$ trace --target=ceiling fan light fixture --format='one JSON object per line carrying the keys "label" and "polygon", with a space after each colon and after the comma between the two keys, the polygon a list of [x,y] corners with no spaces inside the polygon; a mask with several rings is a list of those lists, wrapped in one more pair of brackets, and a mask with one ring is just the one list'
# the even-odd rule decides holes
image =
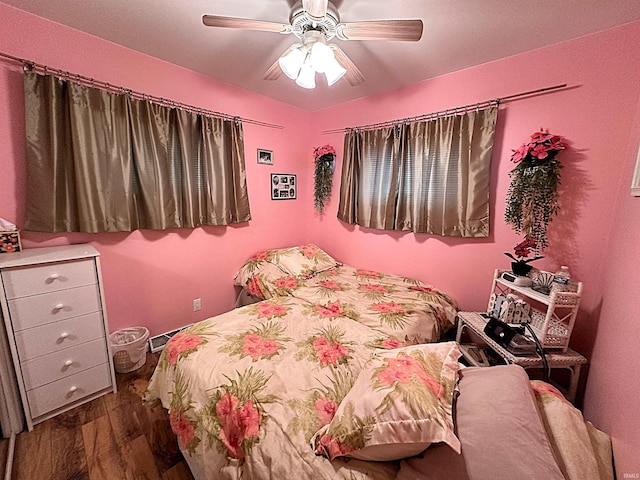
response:
{"label": "ceiling fan light fixture", "polygon": [[288,77],[295,80],[298,76],[305,61],[306,55],[305,49],[301,44],[297,44],[286,53],[279,58],[278,61],[280,67],[283,72]]}
{"label": "ceiling fan light fixture", "polygon": [[324,72],[327,79],[328,85],[331,86],[343,77],[347,72],[345,68],[340,65],[334,57],[332,62],[329,63]]}
{"label": "ceiling fan light fixture", "polygon": [[324,73],[326,69],[335,58],[331,49],[322,41],[318,41],[311,46],[310,60],[317,73]]}
{"label": "ceiling fan light fixture", "polygon": [[300,72],[296,79],[296,84],[304,88],[310,89],[314,89],[316,87],[315,78],[315,71],[310,61],[307,59],[300,69]]}

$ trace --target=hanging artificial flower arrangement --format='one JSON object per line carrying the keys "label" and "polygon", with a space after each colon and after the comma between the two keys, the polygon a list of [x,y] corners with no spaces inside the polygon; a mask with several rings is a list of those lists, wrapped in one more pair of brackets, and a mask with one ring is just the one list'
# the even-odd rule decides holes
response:
{"label": "hanging artificial flower arrangement", "polygon": [[334,148],[327,144],[314,149],[314,159],[315,163],[314,180],[314,206],[319,213],[322,214],[326,203],[331,194],[332,184],[332,179],[335,163],[335,157],[336,153]]}
{"label": "hanging artificial flower arrangement", "polygon": [[558,188],[560,184],[560,172],[563,165],[556,159],[556,155],[567,147],[563,137],[549,134],[547,130],[541,130],[532,134],[530,142],[522,145],[512,154],[511,161],[518,164],[509,174],[511,178],[511,183],[507,192],[505,218],[506,223],[512,226],[517,234],[524,234],[525,241],[529,241],[531,246],[535,252],[541,251],[548,247],[547,226],[559,210],[559,202]]}

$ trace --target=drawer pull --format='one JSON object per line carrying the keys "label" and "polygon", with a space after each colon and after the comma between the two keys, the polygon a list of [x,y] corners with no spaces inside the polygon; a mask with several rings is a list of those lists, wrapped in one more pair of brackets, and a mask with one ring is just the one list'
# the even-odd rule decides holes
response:
{"label": "drawer pull", "polygon": [[59,278],[59,274],[55,273],[54,273],[49,276],[49,277],[52,281],[57,279]]}
{"label": "drawer pull", "polygon": [[64,366],[67,367],[71,366],[73,364],[73,360],[70,359],[65,362],[64,361]]}
{"label": "drawer pull", "polygon": [[65,332],[64,332],[60,334],[59,338],[64,339],[68,338],[69,337],[69,333]]}
{"label": "drawer pull", "polygon": [[54,310],[61,310],[66,306],[62,303],[58,303],[60,304],[55,305]]}
{"label": "drawer pull", "polygon": [[75,386],[72,386],[69,390],[70,393],[72,393],[76,391],[77,391],[78,387],[77,389],[77,386],[73,385]]}

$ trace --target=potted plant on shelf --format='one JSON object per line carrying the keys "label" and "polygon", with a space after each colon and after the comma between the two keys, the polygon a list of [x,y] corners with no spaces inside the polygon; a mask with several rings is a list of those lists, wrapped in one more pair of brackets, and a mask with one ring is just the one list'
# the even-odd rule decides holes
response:
{"label": "potted plant on shelf", "polygon": [[332,184],[332,177],[335,166],[335,149],[331,146],[327,144],[314,149],[314,159],[315,163],[314,180],[314,205],[317,211],[322,214],[326,203],[331,194]]}
{"label": "potted plant on shelf", "polygon": [[514,261],[511,264],[513,274],[520,276],[527,276],[533,267],[528,263],[545,257],[540,256],[535,256],[532,258],[528,258],[536,249],[536,243],[534,239],[530,238],[526,238],[514,247],[514,255],[505,251],[505,254]]}
{"label": "potted plant on shelf", "polygon": [[554,215],[558,214],[558,188],[561,179],[560,172],[563,165],[556,159],[556,155],[567,147],[563,137],[550,134],[543,129],[531,135],[531,140],[513,152],[511,160],[518,165],[509,173],[511,179],[511,183],[507,192],[505,218],[506,223],[512,225],[517,234],[523,233],[526,239],[532,239],[535,243],[535,252],[548,248],[547,228]]}

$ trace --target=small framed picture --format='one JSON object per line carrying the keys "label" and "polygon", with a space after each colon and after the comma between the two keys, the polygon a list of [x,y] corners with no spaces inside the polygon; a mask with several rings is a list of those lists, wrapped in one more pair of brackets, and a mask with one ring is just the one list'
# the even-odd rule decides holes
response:
{"label": "small framed picture", "polygon": [[257,164],[273,165],[273,151],[269,150],[261,149],[257,149]]}
{"label": "small framed picture", "polygon": [[297,198],[297,183],[295,174],[271,174],[271,200],[293,200]]}

